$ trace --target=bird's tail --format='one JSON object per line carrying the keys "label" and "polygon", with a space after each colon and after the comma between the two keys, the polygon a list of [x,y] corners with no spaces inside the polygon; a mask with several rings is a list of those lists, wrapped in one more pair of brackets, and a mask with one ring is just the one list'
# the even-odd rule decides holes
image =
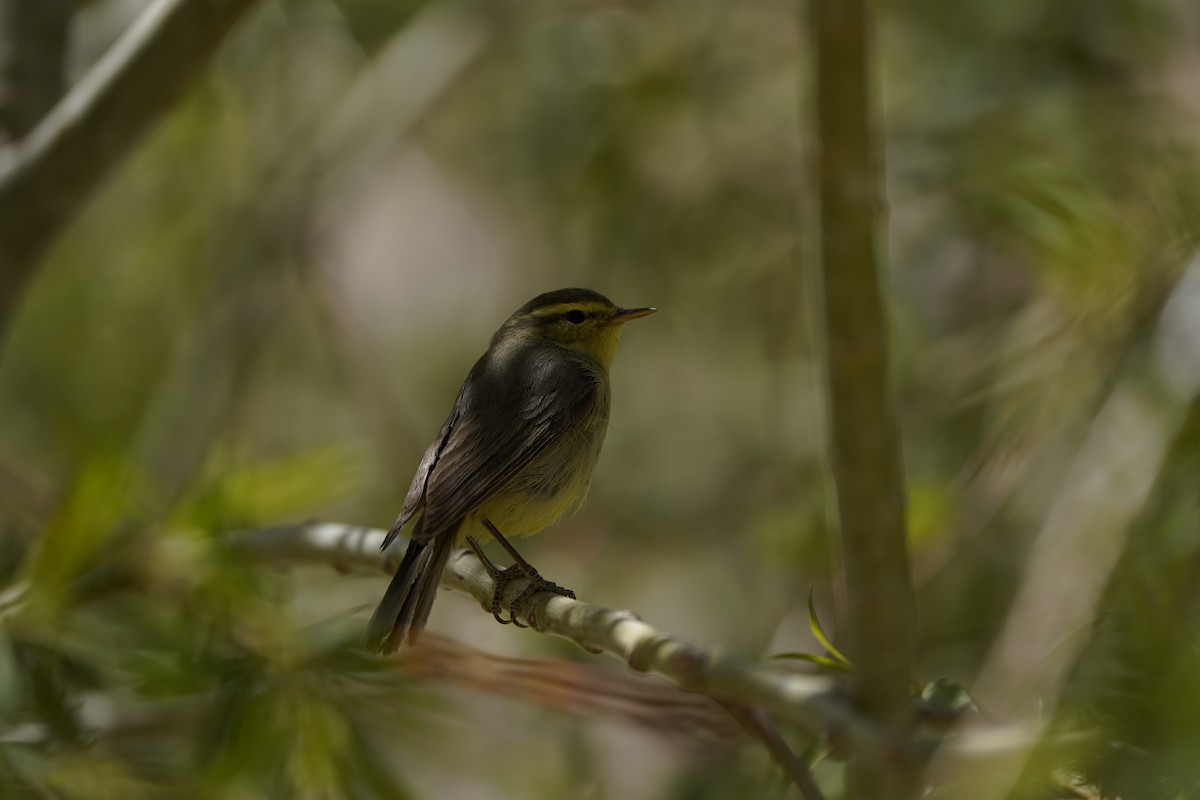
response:
{"label": "bird's tail", "polygon": [[444,534],[421,541],[411,538],[402,561],[368,625],[367,642],[369,647],[384,654],[393,653],[403,645],[415,643],[426,623],[437,591],[441,575],[453,548],[454,536]]}

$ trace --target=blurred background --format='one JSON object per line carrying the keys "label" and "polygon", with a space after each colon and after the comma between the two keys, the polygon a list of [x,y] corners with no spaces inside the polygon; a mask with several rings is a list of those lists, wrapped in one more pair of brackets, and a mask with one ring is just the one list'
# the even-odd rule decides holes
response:
{"label": "blurred background", "polygon": [[[4,797],[365,797],[690,799],[795,796],[757,745],[687,725],[666,730],[617,714],[567,713],[481,687],[393,669],[357,652],[358,636],[387,579],[320,568],[283,571],[248,562],[225,546],[231,531],[312,517],[387,528],[465,373],[510,311],[544,290],[586,285],[627,306],[658,305],[660,313],[627,328],[615,367],[612,424],[586,507],[522,550],[544,573],[597,605],[634,609],[650,623],[748,658],[819,647],[808,632],[809,591],[835,641],[838,575],[831,531],[815,270],[814,153],[804,8],[780,1],[263,0],[245,17],[201,82],[112,178],[52,251],[7,326],[0,352],[0,777]],[[1193,4],[1166,0],[908,2],[879,3],[877,61],[886,134],[887,288],[895,398],[905,442],[911,547],[921,613],[920,677],[975,683],[1000,635],[1048,515],[1105,460],[1080,457],[1097,435],[1145,491],[1101,548],[1112,554],[1056,706],[1056,722],[1103,728],[1103,742],[1072,754],[1064,768],[1113,797],[1200,797],[1200,594],[1200,425],[1184,354],[1160,345],[1200,227],[1200,16]],[[442,593],[430,629],[494,654],[563,659],[620,674],[624,666],[533,633],[498,626],[467,597]],[[75,12],[68,47],[71,77],[81,76],[147,5],[143,0],[93,0]],[[998,718],[1038,711],[1017,670],[981,705]],[[1106,407],[1133,391],[1142,426],[1107,432]],[[838,797],[838,765],[822,761],[817,777]],[[1076,495],[1083,509],[1105,509],[1101,493]],[[1019,796],[1054,796],[1034,778]],[[1072,569],[1054,587],[1071,596]]]}

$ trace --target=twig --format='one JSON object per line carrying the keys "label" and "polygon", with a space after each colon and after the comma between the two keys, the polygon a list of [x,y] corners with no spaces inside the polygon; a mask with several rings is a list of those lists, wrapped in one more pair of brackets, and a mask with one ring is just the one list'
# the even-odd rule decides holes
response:
{"label": "twig", "polygon": [[[902,748],[854,706],[831,678],[788,672],[773,664],[749,662],[653,628],[630,612],[609,610],[563,597],[540,594],[529,604],[544,632],[557,635],[591,649],[615,655],[640,671],[657,673],[684,689],[702,693],[720,702],[774,713],[816,734],[835,739],[857,757],[866,753],[880,759],[923,764],[934,750],[972,768],[1003,761],[1039,743],[1050,746],[1073,746],[1096,739],[1096,732],[1070,733],[1046,742],[1040,725],[985,723],[974,719],[945,739]],[[325,565],[342,571],[363,570],[390,572],[396,565],[378,549],[386,532],[380,529],[329,522],[314,521],[230,533],[225,541],[240,554],[255,561],[284,565]],[[468,550],[453,555],[442,576],[442,585],[472,595],[482,604],[491,602],[493,584],[480,563]],[[525,584],[520,579],[507,588],[501,602],[507,609]]]}
{"label": "twig", "polygon": [[[821,268],[833,477],[835,482],[848,606],[849,654],[854,664],[853,693],[857,705],[897,741],[908,741],[913,725],[910,691],[915,657],[915,605],[906,546],[905,503],[899,434],[888,386],[886,318],[878,276],[881,227],[879,164],[882,156],[874,135],[875,109],[871,73],[871,0],[816,0],[812,3],[816,57],[817,126],[821,150],[819,164]],[[899,800],[916,795],[916,771],[903,761],[868,756],[854,760],[849,796],[863,800]]]}
{"label": "twig", "polygon": [[[1030,723],[1008,724],[971,722],[946,739],[902,748],[856,708],[832,678],[788,672],[773,664],[746,661],[657,629],[638,619],[632,612],[605,609],[567,598],[540,594],[529,605],[543,631],[620,658],[639,671],[655,673],[688,690],[702,693],[718,701],[769,712],[794,722],[813,733],[837,740],[857,757],[866,754],[893,761],[924,763],[934,750],[974,769],[1004,760],[1038,743],[1069,746],[1095,738],[1095,732],[1058,735],[1051,743],[1044,740],[1041,726]],[[330,522],[313,521],[230,533],[226,541],[242,555],[259,562],[286,565],[325,565],[341,571],[368,570],[389,573],[395,568],[394,557],[379,553],[385,530]],[[442,586],[469,594],[482,604],[491,602],[493,584],[480,563],[468,550],[453,555],[442,577]],[[501,600],[506,609],[525,584],[519,580],[508,587]]]}
{"label": "twig", "polygon": [[743,728],[759,741],[807,800],[824,800],[824,796],[815,782],[809,769],[793,752],[776,727],[765,714],[748,707],[729,702],[722,702],[725,708]]}
{"label": "twig", "polygon": [[84,204],[112,168],[120,162],[183,93],[208,62],[222,39],[255,0],[153,0],[132,26],[25,138],[0,150],[0,323],[1,327],[45,251]]}
{"label": "twig", "polygon": [[[626,661],[634,670],[659,674],[684,689],[774,712],[818,734],[833,732],[853,744],[857,751],[895,755],[894,745],[873,724],[857,712],[830,677],[798,674],[772,664],[752,663],[656,629],[628,611],[606,609],[575,600],[542,593],[526,605],[540,631],[567,639],[592,652],[604,652]],[[387,569],[386,558],[377,551],[385,531],[326,522],[313,522],[240,532],[231,536],[230,542],[246,555],[262,561],[328,564],[344,570],[354,568]],[[468,550],[453,554],[442,578],[443,585],[471,595],[482,604],[491,602],[493,583],[481,564]],[[501,604],[507,609],[526,584],[519,579],[506,587]]]}

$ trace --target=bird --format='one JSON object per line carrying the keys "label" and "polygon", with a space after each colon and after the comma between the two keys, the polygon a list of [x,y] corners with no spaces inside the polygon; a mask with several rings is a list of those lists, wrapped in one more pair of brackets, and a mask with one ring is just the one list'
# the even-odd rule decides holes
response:
{"label": "bird", "polygon": [[[513,610],[507,621],[500,616],[500,596],[506,583],[522,575],[531,581],[512,606],[516,610],[535,593],[546,590],[574,598],[573,592],[542,578],[506,539],[538,533],[578,507],[584,498],[607,431],[611,400],[609,372],[624,324],[656,312],[656,307],[621,308],[597,291],[581,288],[566,288],[540,294],[514,311],[492,337],[489,346],[464,379],[449,415],[423,455],[399,513],[381,545],[385,551],[411,521],[408,547],[367,627],[367,647],[385,655],[417,642],[429,616],[441,575],[452,551],[465,539],[496,582],[490,610],[498,621],[519,623]],[[491,536],[514,559],[514,566],[500,571],[484,554],[479,543]]]}

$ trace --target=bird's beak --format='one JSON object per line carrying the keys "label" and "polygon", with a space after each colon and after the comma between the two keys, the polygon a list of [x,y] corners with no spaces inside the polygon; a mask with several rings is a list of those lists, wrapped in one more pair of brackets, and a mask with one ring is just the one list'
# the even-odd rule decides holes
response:
{"label": "bird's beak", "polygon": [[634,319],[646,316],[656,312],[658,308],[650,307],[643,307],[645,308],[621,309],[611,318],[611,322],[615,324],[623,324]]}

